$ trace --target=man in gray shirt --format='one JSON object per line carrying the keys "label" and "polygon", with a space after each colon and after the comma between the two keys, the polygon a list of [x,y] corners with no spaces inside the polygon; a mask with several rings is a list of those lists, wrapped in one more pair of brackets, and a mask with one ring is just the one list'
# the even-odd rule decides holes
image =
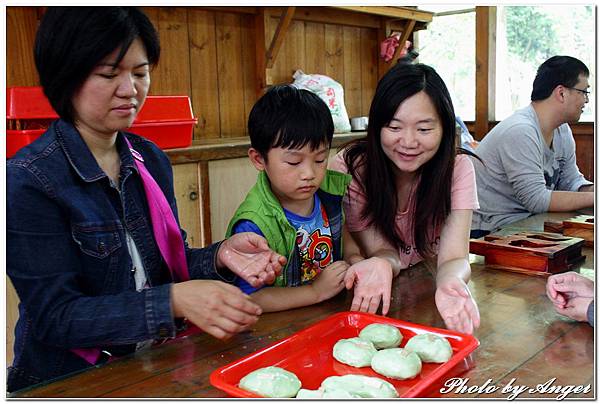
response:
{"label": "man in gray shirt", "polygon": [[568,123],[577,122],[588,99],[588,85],[589,70],[580,60],[567,56],[554,56],[543,63],[538,69],[533,85],[531,104],[515,113],[498,124],[485,136],[475,151],[484,164],[474,159],[480,209],[473,212],[471,237],[480,237],[502,226],[541,212],[552,212],[569,211],[594,206],[593,184],[585,179],[576,165],[575,142]]}

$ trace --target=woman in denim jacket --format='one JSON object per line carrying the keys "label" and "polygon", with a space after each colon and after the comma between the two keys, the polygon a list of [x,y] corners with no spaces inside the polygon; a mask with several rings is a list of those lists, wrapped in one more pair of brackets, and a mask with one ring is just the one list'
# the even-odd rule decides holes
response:
{"label": "woman in denim jacket", "polygon": [[[7,164],[7,271],[21,301],[15,334],[14,363],[8,370],[7,390],[13,391],[100,363],[109,357],[128,354],[159,339],[175,336],[179,320],[184,317],[206,332],[218,338],[226,338],[253,325],[261,312],[259,307],[231,284],[237,275],[258,286],[273,281],[286,260],[269,250],[265,240],[254,234],[244,233],[202,249],[190,249],[185,242],[185,232],[181,231],[191,281],[175,283],[155,240],[143,183],[125,138],[143,158],[146,167],[164,194],[177,219],[172,171],[168,158],[155,144],[139,136],[121,131],[131,125],[148,92],[151,68],[158,62],[160,50],[157,34],[149,19],[139,9],[122,7],[49,7],[45,14],[36,37],[35,60],[43,90],[60,117],[37,141],[19,151]],[[88,362],[71,350],[88,348],[103,354],[98,358]]]}

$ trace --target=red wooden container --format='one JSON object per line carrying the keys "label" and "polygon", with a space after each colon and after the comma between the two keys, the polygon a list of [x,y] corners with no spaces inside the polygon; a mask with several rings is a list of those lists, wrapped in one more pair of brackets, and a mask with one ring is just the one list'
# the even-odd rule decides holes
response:
{"label": "red wooden container", "polygon": [[511,235],[503,235],[495,233],[486,236],[482,239],[470,239],[470,253],[485,256],[486,268],[499,269],[530,275],[548,276],[552,274],[571,270],[586,260],[582,253],[583,239],[574,237],[561,236],[554,233],[538,232],[519,232]]}
{"label": "red wooden container", "polygon": [[[325,377],[337,375],[356,374],[378,377],[387,381],[394,385],[400,397],[426,397],[432,394],[450,377],[454,377],[471,366],[468,355],[480,345],[475,337],[447,330],[429,327],[382,316],[358,312],[341,312],[318,322],[311,326],[288,337],[216,370],[210,376],[211,384],[234,397],[256,398],[260,396],[237,387],[241,378],[252,371],[267,366],[278,366],[296,374],[301,381],[303,389],[318,389]],[[384,323],[398,327],[403,336],[401,347],[414,335],[428,332],[447,338],[453,348],[453,355],[448,362],[442,364],[424,363],[420,374],[410,380],[398,380],[387,378],[373,371],[370,367],[356,368],[337,362],[332,355],[333,346],[339,339],[357,337],[361,329],[372,323]]]}

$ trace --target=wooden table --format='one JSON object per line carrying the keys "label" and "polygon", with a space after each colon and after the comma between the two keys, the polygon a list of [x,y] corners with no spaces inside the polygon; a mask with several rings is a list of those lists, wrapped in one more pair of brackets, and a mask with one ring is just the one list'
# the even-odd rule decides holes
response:
{"label": "wooden table", "polygon": [[[431,396],[462,398],[507,398],[510,393],[502,393],[502,389],[514,379],[512,385],[525,385],[531,388],[549,382],[554,388],[567,385],[590,386],[589,391],[571,394],[567,397],[594,397],[594,330],[586,323],[578,323],[556,314],[545,294],[545,278],[523,275],[503,271],[486,269],[483,257],[471,255],[473,273],[470,288],[479,306],[482,322],[475,335],[482,344],[471,356],[474,367],[460,375],[465,387],[462,393],[455,389],[442,395],[438,390]],[[352,295],[344,292],[334,298],[319,305],[278,313],[264,314],[254,328],[227,341],[220,341],[201,333],[174,341],[59,380],[19,391],[12,397],[154,397],[158,398],[181,397],[227,397],[224,393],[210,386],[209,375],[213,370],[302,329],[334,313],[349,310]],[[436,327],[445,327],[434,305],[434,279],[430,271],[431,265],[423,263],[403,273],[394,281],[390,317]],[[537,215],[514,224],[504,231],[542,230],[544,220],[557,220],[572,217],[574,213]],[[580,269],[585,275],[593,277],[593,249],[583,248],[587,259]],[[518,397],[539,397],[554,399],[559,393],[526,392]],[[496,391],[488,394],[475,391],[475,386],[498,387]]]}

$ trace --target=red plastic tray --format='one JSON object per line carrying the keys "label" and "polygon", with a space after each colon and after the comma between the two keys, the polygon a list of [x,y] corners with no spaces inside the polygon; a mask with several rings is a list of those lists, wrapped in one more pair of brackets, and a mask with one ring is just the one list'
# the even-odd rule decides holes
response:
{"label": "red plastic tray", "polygon": [[[388,381],[394,385],[400,397],[424,397],[430,394],[447,379],[454,376],[470,367],[465,365],[469,360],[468,355],[479,346],[478,340],[473,336],[442,329],[434,328],[376,315],[357,312],[343,312],[331,316],[315,324],[265,348],[211,372],[210,381],[212,385],[234,397],[256,398],[260,396],[237,387],[240,379],[251,371],[268,366],[278,366],[296,374],[302,383],[302,388],[314,390],[318,388],[326,377],[337,375],[356,374],[378,377]],[[374,372],[370,367],[356,368],[337,362],[332,355],[333,345],[340,339],[358,336],[361,329],[372,323],[385,323],[398,327],[403,335],[402,348],[413,335],[430,332],[447,338],[453,349],[453,355],[449,361],[443,364],[423,363],[421,374],[410,380],[396,380],[387,378]]]}

